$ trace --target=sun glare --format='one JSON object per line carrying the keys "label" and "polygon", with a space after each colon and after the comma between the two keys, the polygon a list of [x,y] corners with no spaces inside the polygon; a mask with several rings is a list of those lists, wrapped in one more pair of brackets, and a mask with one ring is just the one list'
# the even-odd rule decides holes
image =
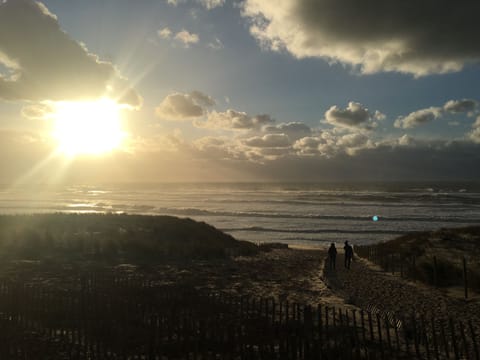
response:
{"label": "sun glare", "polygon": [[120,107],[115,101],[107,99],[101,99],[101,100],[89,102],[60,102],[55,105],[55,111],[53,115],[54,123],[53,135],[58,143],[58,150],[62,153],[71,156],[82,154],[101,154],[116,149],[120,146],[125,135],[121,128]]}

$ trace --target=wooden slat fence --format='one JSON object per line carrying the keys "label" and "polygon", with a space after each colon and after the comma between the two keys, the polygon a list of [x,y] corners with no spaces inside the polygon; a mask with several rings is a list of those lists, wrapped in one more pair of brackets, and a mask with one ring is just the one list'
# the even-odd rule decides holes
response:
{"label": "wooden slat fence", "polygon": [[389,315],[374,311],[358,311],[321,305],[315,306],[286,302],[279,302],[272,298],[241,297],[170,285],[166,286],[137,278],[113,276],[86,275],[74,281],[75,286],[64,287],[9,281],[0,281],[0,359],[239,359],[475,359],[479,359],[477,339],[472,323],[463,324],[451,319],[428,319],[414,315],[407,319],[396,319]]}

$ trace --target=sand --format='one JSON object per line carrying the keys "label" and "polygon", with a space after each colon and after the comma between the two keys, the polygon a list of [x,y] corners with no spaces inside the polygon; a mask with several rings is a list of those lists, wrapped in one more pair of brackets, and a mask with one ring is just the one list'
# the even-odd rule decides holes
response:
{"label": "sand", "polygon": [[450,316],[463,321],[471,320],[480,325],[480,302],[478,294],[467,301],[450,289],[439,289],[406,280],[382,271],[365,260],[356,258],[350,271],[343,268],[343,252],[339,252],[337,260],[337,271],[325,271],[326,249],[276,249],[269,252],[262,252],[255,256],[213,260],[173,262],[164,262],[154,265],[143,266],[128,264],[115,265],[50,263],[19,261],[1,264],[0,278],[21,278],[23,283],[35,283],[53,287],[64,287],[73,286],[73,279],[78,277],[78,273],[90,271],[133,275],[138,278],[149,279],[160,285],[170,284],[192,286],[196,288],[216,292],[224,292],[235,295],[249,295],[257,297],[273,297],[279,300],[317,305],[321,304],[362,309],[368,309],[373,306],[378,310],[407,316],[413,311],[432,313],[443,316]]}
{"label": "sand", "polygon": [[480,300],[478,294],[472,294],[467,301],[460,296],[461,292],[450,289],[438,289],[421,283],[403,279],[397,274],[386,273],[366,260],[358,258],[353,262],[350,270],[345,269],[343,265],[343,254],[339,254],[337,261],[337,271],[325,271],[325,278],[334,293],[341,297],[346,302],[364,309],[373,309],[392,313],[398,316],[410,316],[413,311],[436,317],[451,317],[464,323],[470,320],[480,327]]}

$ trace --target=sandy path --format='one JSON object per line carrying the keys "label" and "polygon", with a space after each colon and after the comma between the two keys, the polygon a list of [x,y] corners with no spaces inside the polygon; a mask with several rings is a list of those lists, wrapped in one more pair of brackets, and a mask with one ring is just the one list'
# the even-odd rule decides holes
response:
{"label": "sandy path", "polygon": [[450,296],[446,291],[403,279],[396,275],[385,273],[365,260],[357,257],[349,271],[343,267],[343,252],[337,258],[337,271],[326,271],[326,277],[333,291],[350,303],[365,309],[370,305],[375,305],[379,310],[408,315],[415,311],[438,316],[449,316],[459,320],[466,321],[470,319],[475,323],[480,324],[480,302],[477,298],[467,301],[457,297]]}
{"label": "sandy path", "polygon": [[[199,277],[199,284],[202,283],[201,287],[206,287],[227,292],[238,295],[250,295],[260,297],[274,297],[280,300],[287,300],[293,302],[316,304],[321,303],[333,305],[343,304],[343,300],[329,289],[323,279],[323,271],[325,255],[325,250],[287,249],[278,249],[273,251],[259,254],[253,257],[239,257],[222,264],[223,269],[213,264],[204,263],[195,270]],[[211,269],[206,271],[207,267]]]}

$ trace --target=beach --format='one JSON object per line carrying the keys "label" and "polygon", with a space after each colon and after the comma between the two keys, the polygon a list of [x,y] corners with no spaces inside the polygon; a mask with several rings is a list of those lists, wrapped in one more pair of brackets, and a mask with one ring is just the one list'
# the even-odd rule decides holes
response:
{"label": "beach", "polygon": [[480,297],[472,292],[468,301],[462,298],[463,293],[460,288],[439,289],[386,272],[364,259],[355,257],[350,270],[343,268],[343,250],[339,251],[336,270],[328,270],[325,263],[327,255],[326,249],[312,249],[302,247],[264,251],[252,256],[240,256],[223,259],[182,261],[163,261],[157,264],[139,265],[126,263],[113,265],[87,263],[79,264],[51,263],[47,264],[37,261],[14,261],[1,264],[2,279],[21,278],[23,283],[38,284],[56,287],[61,286],[68,288],[71,280],[79,274],[93,272],[100,275],[112,274],[154,281],[158,286],[186,286],[204,291],[227,294],[238,297],[247,296],[258,298],[273,298],[279,301],[286,301],[314,305],[320,304],[330,306],[386,312],[402,316],[407,316],[414,312],[439,316],[450,316],[466,321],[470,319],[480,324]]}
{"label": "beach", "polygon": [[[65,359],[76,356],[103,359],[106,353],[145,356],[147,344],[151,352],[173,358],[178,353],[200,359],[235,356],[240,359],[280,358],[287,351],[289,359],[316,359],[318,353],[333,359],[351,358],[354,352],[360,360],[388,352],[388,358],[409,359],[414,345],[418,360],[430,352],[456,352],[456,359],[476,351],[475,342],[480,329],[480,296],[471,290],[468,299],[463,298],[457,286],[436,287],[406,272],[392,271],[367,260],[369,246],[358,246],[350,270],[343,267],[344,251],[338,242],[337,269],[328,269],[327,248],[277,243],[254,244],[237,240],[206,223],[166,216],[147,216],[116,214],[45,214],[20,216],[1,216],[0,307],[0,321],[10,339],[0,346],[0,355],[16,352],[23,358],[33,358],[37,347],[43,347],[42,353],[58,357],[65,350],[68,354]],[[373,245],[378,248],[401,251],[400,243],[417,252],[417,271],[424,275],[432,253],[438,255],[438,263],[445,267],[449,258],[442,258],[444,246],[456,241],[458,251],[475,243],[479,233],[478,228],[472,227],[417,234],[395,240],[394,246],[387,243]],[[122,343],[126,336],[134,339],[128,345]],[[386,259],[390,257],[376,251]]]}

